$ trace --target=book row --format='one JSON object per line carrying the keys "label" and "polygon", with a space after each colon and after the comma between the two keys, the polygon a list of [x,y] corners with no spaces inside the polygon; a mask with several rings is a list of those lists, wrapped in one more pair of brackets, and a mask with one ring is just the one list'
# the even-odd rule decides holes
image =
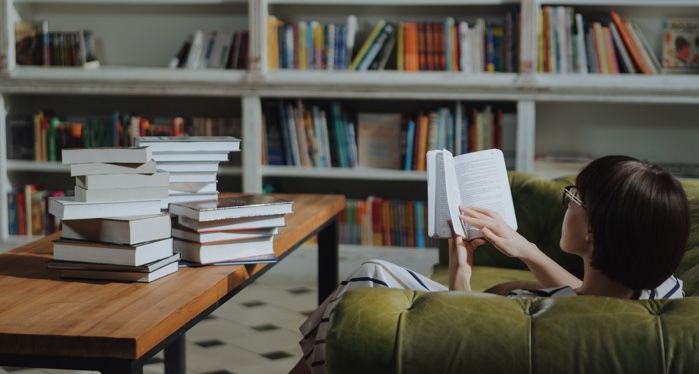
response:
{"label": "book row", "polygon": [[538,38],[539,47],[538,61],[539,71],[552,73],[645,74],[659,74],[663,72],[663,67],[648,40],[636,23],[624,20],[613,10],[610,15],[586,20],[582,14],[578,13],[571,7],[555,6],[557,7],[546,6],[541,9]]}
{"label": "book row", "polygon": [[295,24],[285,22],[271,15],[268,20],[269,69],[330,70],[382,70],[417,71],[514,72],[518,70],[517,58],[519,47],[519,18],[517,9],[513,9],[503,17],[475,20],[472,25],[465,21],[458,21],[451,17],[442,22],[408,22],[392,23],[382,19],[376,23],[365,41],[354,51],[357,28],[357,17],[348,16],[346,24],[322,24],[316,21],[301,21]]}
{"label": "book row", "polygon": [[8,233],[11,235],[47,235],[58,229],[59,221],[49,214],[48,210],[49,200],[52,197],[62,197],[68,195],[72,195],[73,191],[56,191],[40,190],[38,186],[29,184],[22,187],[14,188],[7,193],[8,215]]}
{"label": "book row", "polygon": [[248,31],[241,31],[232,33],[228,32],[214,31],[205,32],[198,30],[188,37],[169,64],[170,68],[204,69],[208,68],[217,69],[248,69],[249,34]]}
{"label": "book row", "polygon": [[345,209],[340,215],[340,242],[346,244],[380,246],[395,246],[424,248],[428,247],[433,248],[439,246],[435,239],[427,237],[427,231],[426,227],[427,217],[426,205],[424,201],[409,201],[387,200],[371,197],[365,200],[347,200]]}
{"label": "book row", "polygon": [[90,117],[78,116],[56,116],[50,111],[33,114],[12,113],[8,118],[7,123],[10,140],[8,150],[8,159],[23,159],[39,161],[60,161],[61,150],[67,148],[82,148],[132,146],[134,138],[140,136],[179,136],[183,135],[198,136],[239,135],[241,131],[240,119],[199,117],[186,118],[180,117],[150,117],[116,112],[111,115]]}
{"label": "book row", "polygon": [[516,114],[507,112],[502,108],[487,105],[475,106],[459,103],[453,108],[442,107],[430,112],[411,114],[389,113],[347,113],[337,101],[328,105],[306,105],[303,101],[289,102],[281,101],[266,103],[264,114],[264,146],[263,163],[271,165],[283,165],[309,167],[365,167],[425,171],[425,153],[432,149],[445,149],[458,154],[492,148],[503,149],[509,168],[514,167],[516,139]]}
{"label": "book row", "polygon": [[49,31],[47,21],[36,24],[20,21],[15,23],[16,47],[16,61],[18,65],[61,66],[99,67],[99,62],[96,56],[93,33],[89,30],[81,30],[73,32],[67,32]]}

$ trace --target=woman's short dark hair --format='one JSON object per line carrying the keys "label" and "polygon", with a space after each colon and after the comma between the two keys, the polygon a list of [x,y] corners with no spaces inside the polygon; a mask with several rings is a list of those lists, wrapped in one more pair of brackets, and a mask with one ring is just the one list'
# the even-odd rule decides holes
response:
{"label": "woman's short dark hair", "polygon": [[593,161],[582,170],[576,179],[576,185],[586,211],[593,236],[593,252],[590,264],[607,276],[634,290],[653,289],[673,274],[683,258],[689,236],[690,218],[687,197],[680,183],[668,172],[659,166],[627,156],[606,156]]}

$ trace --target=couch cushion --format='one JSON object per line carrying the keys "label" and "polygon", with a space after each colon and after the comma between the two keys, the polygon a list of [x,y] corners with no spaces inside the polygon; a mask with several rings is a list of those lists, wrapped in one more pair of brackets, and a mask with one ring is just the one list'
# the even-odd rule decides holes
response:
{"label": "couch cushion", "polygon": [[[527,270],[523,270],[482,266],[474,266],[471,282],[471,287],[474,292],[480,292],[497,284],[512,281],[536,281],[532,273]],[[448,287],[448,266],[435,265],[431,278],[440,283]]]}

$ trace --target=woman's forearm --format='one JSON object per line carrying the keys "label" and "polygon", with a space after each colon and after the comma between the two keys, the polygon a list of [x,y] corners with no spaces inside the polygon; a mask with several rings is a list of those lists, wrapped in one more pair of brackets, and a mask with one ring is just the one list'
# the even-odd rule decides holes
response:
{"label": "woman's forearm", "polygon": [[582,283],[582,281],[569,272],[549,257],[533,244],[532,249],[527,251],[527,255],[521,258],[521,259],[527,266],[534,275],[538,282],[545,288],[561,286],[569,286],[572,288],[578,288]]}

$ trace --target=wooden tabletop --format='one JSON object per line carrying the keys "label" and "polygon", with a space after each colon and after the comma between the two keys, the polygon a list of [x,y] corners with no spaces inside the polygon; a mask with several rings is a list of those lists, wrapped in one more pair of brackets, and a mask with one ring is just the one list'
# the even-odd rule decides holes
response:
{"label": "wooden tabletop", "polygon": [[[46,263],[52,258],[51,240],[58,239],[60,232],[0,255],[0,354],[7,354],[82,357],[103,357],[133,359],[140,357],[241,284],[268,265],[242,266],[215,266],[180,269],[177,273],[149,284],[58,279],[58,271],[47,269]],[[345,206],[345,197],[338,195],[277,195],[282,198],[293,200],[293,214],[286,216],[287,225],[274,240],[274,252],[279,256],[293,248],[339,213]]]}

